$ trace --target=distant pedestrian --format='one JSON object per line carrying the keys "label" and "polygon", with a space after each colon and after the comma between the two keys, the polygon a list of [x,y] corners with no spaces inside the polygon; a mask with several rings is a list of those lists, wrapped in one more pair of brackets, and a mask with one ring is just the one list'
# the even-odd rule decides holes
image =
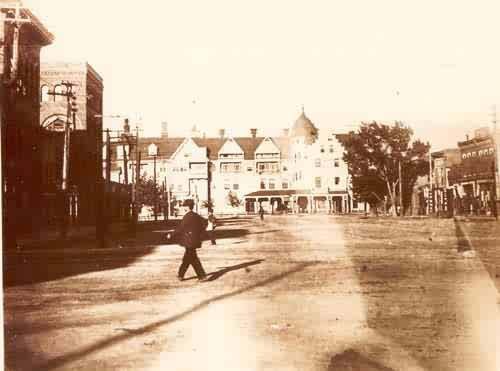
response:
{"label": "distant pedestrian", "polygon": [[264,219],[264,210],[261,204],[259,211],[259,213],[261,221],[265,220]]}
{"label": "distant pedestrian", "polygon": [[216,219],[213,213],[213,209],[209,209],[208,219],[207,232],[210,239],[212,245],[216,245],[215,231],[216,225]]}
{"label": "distant pedestrian", "polygon": [[202,246],[202,236],[207,226],[207,220],[200,216],[200,215],[193,211],[194,203],[192,200],[187,200],[185,203],[189,210],[184,216],[178,227],[176,229],[175,233],[180,240],[180,244],[185,247],[185,251],[182,262],[178,271],[178,279],[183,280],[186,272],[190,265],[192,265],[200,281],[205,280],[206,274],[198,257],[196,250]]}

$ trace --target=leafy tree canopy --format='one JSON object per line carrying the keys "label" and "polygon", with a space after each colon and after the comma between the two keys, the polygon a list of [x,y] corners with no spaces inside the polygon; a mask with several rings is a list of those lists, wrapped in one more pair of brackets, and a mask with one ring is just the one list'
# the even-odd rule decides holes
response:
{"label": "leafy tree canopy", "polygon": [[[375,122],[362,123],[357,132],[351,131],[343,141],[345,149],[344,160],[347,164],[352,180],[353,193],[363,201],[373,204],[387,196],[392,206],[396,205],[397,201],[399,177],[399,165],[401,163],[403,183],[403,199],[406,207],[409,203],[411,191],[418,176],[426,174],[428,167],[428,157],[429,146],[418,140],[411,143],[413,132],[410,127],[404,125],[400,122],[395,122],[392,126]],[[395,214],[395,207],[392,212]]]}

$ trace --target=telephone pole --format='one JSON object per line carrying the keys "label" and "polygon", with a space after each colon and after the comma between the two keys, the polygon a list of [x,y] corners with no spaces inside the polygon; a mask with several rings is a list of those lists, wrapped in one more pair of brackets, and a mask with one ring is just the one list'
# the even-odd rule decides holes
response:
{"label": "telephone pole", "polygon": [[499,168],[500,156],[499,152],[500,148],[500,135],[498,131],[497,124],[496,109],[496,105],[493,105],[492,119],[493,127],[493,131],[492,136],[494,147],[493,177],[493,190],[492,195],[493,201],[492,210],[496,219],[498,220],[498,216],[500,197],[500,181]]}
{"label": "telephone pole", "polygon": [[138,217],[137,188],[140,182],[140,171],[141,153],[139,150],[139,129],[140,128],[136,127],[136,131],[135,158],[136,156],[135,181],[132,187],[132,227],[131,229],[134,236],[135,236],[137,231]]}
{"label": "telephone pole", "polygon": [[[61,193],[60,207],[61,219],[61,238],[65,239],[67,236],[69,220],[69,187],[70,151],[71,129],[70,122],[71,124],[72,119],[76,119],[76,96],[72,88],[78,84],[67,81],[62,81],[61,84],[65,87],[65,91],[60,93],[54,92],[48,92],[49,95],[65,97],[67,104],[66,121],[64,127],[63,158]],[[76,124],[73,121],[74,128]]]}

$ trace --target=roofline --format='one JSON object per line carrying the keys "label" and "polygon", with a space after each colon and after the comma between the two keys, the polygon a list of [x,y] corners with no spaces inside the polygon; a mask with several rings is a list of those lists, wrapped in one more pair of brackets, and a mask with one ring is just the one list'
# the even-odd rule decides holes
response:
{"label": "roofline", "polygon": [[103,85],[103,79],[101,75],[96,71],[88,61],[84,60],[74,59],[76,60],[46,60],[41,62],[41,67],[42,73],[44,68],[53,68],[57,69],[57,67],[70,66],[79,66],[84,68],[84,72],[88,73],[94,77]]}
{"label": "roofline", "polygon": [[[30,24],[34,26],[37,31],[41,34],[44,39],[45,43],[44,45],[48,45],[52,43],[53,42],[55,38],[53,34],[49,32],[49,31],[30,9],[25,8],[20,11],[31,20]],[[22,2],[19,2],[21,6],[22,6]]]}

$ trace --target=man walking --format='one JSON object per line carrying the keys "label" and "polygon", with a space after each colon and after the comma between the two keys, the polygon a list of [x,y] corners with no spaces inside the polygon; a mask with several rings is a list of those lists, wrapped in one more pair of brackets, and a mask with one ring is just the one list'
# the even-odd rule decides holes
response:
{"label": "man walking", "polygon": [[189,207],[189,212],[185,214],[180,224],[176,229],[175,234],[179,237],[181,245],[185,247],[185,251],[182,262],[178,271],[178,279],[182,281],[186,272],[190,265],[192,265],[200,281],[204,281],[206,278],[206,273],[197,255],[196,249],[200,248],[202,243],[202,234],[205,230],[207,226],[207,221],[193,210],[194,204],[193,200],[186,200],[185,205]]}
{"label": "man walking", "polygon": [[213,211],[210,207],[208,215],[208,222],[207,231],[212,245],[216,245],[215,231],[216,225],[216,219],[213,213]]}
{"label": "man walking", "polygon": [[261,221],[265,220],[264,219],[264,210],[261,204],[260,206],[259,213]]}

